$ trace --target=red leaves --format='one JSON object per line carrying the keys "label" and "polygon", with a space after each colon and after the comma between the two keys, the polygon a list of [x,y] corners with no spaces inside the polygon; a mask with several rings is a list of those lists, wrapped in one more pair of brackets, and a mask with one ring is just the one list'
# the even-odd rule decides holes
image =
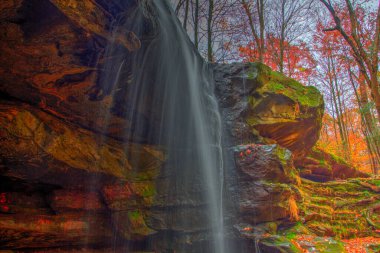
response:
{"label": "red leaves", "polygon": [[8,198],[6,193],[0,193],[0,204],[3,204],[0,207],[0,211],[3,212],[8,213],[10,211],[10,207],[7,205],[4,204],[11,203],[10,199]]}
{"label": "red leaves", "polygon": [[246,232],[252,231],[254,229],[251,227],[244,227],[242,230]]}
{"label": "red leaves", "polygon": [[250,157],[248,158],[253,159],[255,158],[255,154],[254,149],[255,151],[255,146],[259,145],[257,144],[250,144],[252,145],[248,145],[244,146],[244,150],[240,151],[238,156],[240,157],[238,158]]}
{"label": "red leaves", "polygon": [[8,202],[7,201],[6,193],[1,193],[0,196],[0,204],[4,204]]}
{"label": "red leaves", "polygon": [[[310,75],[312,74],[315,67],[315,61],[312,55],[308,49],[306,43],[301,42],[297,45],[293,45],[286,41],[285,40],[283,44],[284,48],[284,57],[283,61],[284,73],[288,76],[296,79],[302,82],[306,83]],[[278,58],[280,45],[280,39],[271,35],[267,38],[265,47],[264,58],[264,63],[270,67],[275,70],[279,70],[280,63],[280,59]],[[240,56],[247,62],[253,62],[257,60],[259,55],[258,51],[255,47],[255,43],[250,43],[246,46],[239,47]]]}
{"label": "red leaves", "polygon": [[347,252],[352,253],[367,253],[367,252],[366,248],[370,245],[373,245],[380,244],[380,238],[370,237],[367,237],[363,238],[358,238],[352,239],[342,240],[345,244],[345,248]]}

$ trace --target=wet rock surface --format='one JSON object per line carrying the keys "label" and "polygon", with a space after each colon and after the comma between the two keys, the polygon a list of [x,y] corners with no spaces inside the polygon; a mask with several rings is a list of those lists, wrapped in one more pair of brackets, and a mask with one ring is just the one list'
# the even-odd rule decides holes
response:
{"label": "wet rock surface", "polygon": [[282,220],[293,220],[298,214],[296,209],[294,214],[291,209],[292,202],[300,198],[297,194],[297,172],[293,165],[290,151],[277,145],[243,145],[235,147],[235,156],[238,182],[237,186],[239,194],[238,211],[241,221],[248,224],[255,225],[266,222]]}

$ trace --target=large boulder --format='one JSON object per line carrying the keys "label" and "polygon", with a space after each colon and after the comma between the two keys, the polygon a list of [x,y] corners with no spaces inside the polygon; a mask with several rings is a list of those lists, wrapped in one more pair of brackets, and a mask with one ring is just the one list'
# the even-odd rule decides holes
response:
{"label": "large boulder", "polygon": [[272,70],[264,64],[258,63],[238,63],[232,64],[216,65],[214,73],[216,81],[216,87],[224,117],[226,119],[227,127],[232,142],[237,143],[248,143],[256,141],[269,142],[260,138],[262,137],[270,139],[287,148],[292,151],[295,157],[303,157],[314,145],[318,139],[324,110],[324,104],[322,96],[316,88],[311,86],[304,86],[298,82],[279,73]]}

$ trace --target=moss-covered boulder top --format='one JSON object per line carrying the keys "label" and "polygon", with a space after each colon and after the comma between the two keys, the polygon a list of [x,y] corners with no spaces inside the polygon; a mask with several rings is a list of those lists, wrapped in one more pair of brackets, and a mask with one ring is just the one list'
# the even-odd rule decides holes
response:
{"label": "moss-covered boulder top", "polygon": [[321,127],[321,122],[324,109],[324,102],[321,94],[314,86],[305,86],[293,79],[289,78],[278,72],[272,70],[266,65],[259,63],[237,63],[215,66],[215,75],[217,91],[232,140],[236,143],[247,143],[255,141],[260,141],[266,143],[275,142],[289,149],[298,157],[303,157],[314,145],[318,138]]}

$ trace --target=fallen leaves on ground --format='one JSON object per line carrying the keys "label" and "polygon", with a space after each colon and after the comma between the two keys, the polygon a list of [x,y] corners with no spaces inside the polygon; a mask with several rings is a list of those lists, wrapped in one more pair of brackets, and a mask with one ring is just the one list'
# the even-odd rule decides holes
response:
{"label": "fallen leaves on ground", "polygon": [[345,244],[345,248],[347,252],[348,253],[366,253],[369,251],[365,250],[371,245],[380,245],[380,238],[370,237],[367,237],[363,238],[359,238],[342,240]]}

